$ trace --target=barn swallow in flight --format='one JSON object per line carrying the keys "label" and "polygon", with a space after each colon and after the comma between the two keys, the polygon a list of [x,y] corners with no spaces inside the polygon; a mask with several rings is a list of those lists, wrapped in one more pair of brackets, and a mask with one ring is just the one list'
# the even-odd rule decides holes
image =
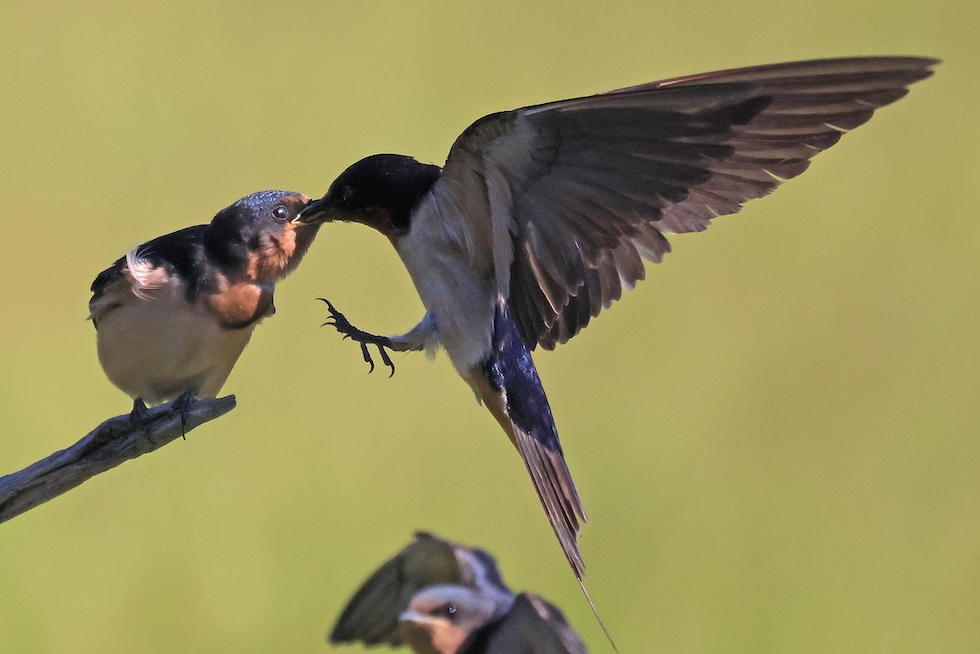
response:
{"label": "barn swallow in flight", "polygon": [[548,350],[569,340],[645,275],[644,260],[658,263],[671,248],[665,235],[703,231],[716,216],[735,213],[748,200],[766,195],[783,181],[801,175],[815,155],[837,143],[842,134],[868,121],[876,109],[903,98],[910,84],[931,75],[936,59],[905,57],[870,57],[804,61],[699,74],[488,115],[471,124],[455,142],[443,168],[393,153],[370,156],[350,166],[299,217],[304,222],[345,221],[365,223],[388,237],[405,265],[427,311],[422,321],[402,336],[379,337],[355,328],[328,302],[329,324],[359,343],[369,364],[368,344],[377,345],[384,363],[395,370],[385,350],[410,351],[441,344],[459,373],[496,418],[521,455],[552,526],[583,590],[584,567],[576,540],[586,516],[565,463],[551,412],[529,352],[539,345]]}
{"label": "barn swallow in flight", "polygon": [[584,654],[587,650],[558,609],[537,595],[526,593],[515,594],[504,584],[493,557],[482,549],[465,547],[428,533],[418,532],[413,542],[379,568],[358,590],[343,611],[329,637],[331,644],[362,642],[367,645],[387,644],[392,646],[409,645],[416,654],[509,654],[515,652],[550,654]]}
{"label": "barn swallow in flight", "polygon": [[274,313],[273,295],[275,283],[296,267],[314,239],[319,226],[296,220],[311,199],[296,192],[265,191],[246,196],[215,215],[210,224],[190,227],[162,236],[136,247],[94,279],[89,316],[96,328],[99,360],[109,380],[134,399],[134,418],[149,404],[158,404],[184,397],[216,397],[261,319]]}

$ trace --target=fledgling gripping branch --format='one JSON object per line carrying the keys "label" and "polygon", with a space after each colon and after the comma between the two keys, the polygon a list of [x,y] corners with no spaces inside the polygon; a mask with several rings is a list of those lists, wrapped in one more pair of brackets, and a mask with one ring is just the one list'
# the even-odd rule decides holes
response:
{"label": "fledgling gripping branch", "polygon": [[737,212],[747,200],[762,197],[807,168],[813,156],[835,144],[844,133],[868,121],[875,110],[905,96],[909,85],[930,75],[937,59],[905,57],[871,57],[806,61],[699,74],[488,115],[472,124],[454,143],[443,168],[395,154],[372,155],[352,165],[300,217],[304,222],[349,221],[369,225],[388,237],[407,268],[426,309],[425,317],[403,336],[379,337],[356,329],[328,303],[331,319],[340,332],[359,342],[368,361],[367,343],[378,345],[383,361],[394,369],[384,348],[405,352],[437,344],[445,348],[456,369],[499,422],[523,458],[538,495],[578,581],[585,571],[576,540],[586,516],[563,456],[551,412],[529,352],[539,345],[548,350],[570,339],[645,275],[644,260],[658,263],[671,248],[665,235],[703,231],[714,217]]}
{"label": "fledgling gripping branch", "polygon": [[561,611],[539,596],[524,592],[515,595],[504,583],[493,557],[482,549],[464,547],[429,533],[419,532],[411,543],[368,578],[343,610],[330,635],[332,644],[359,642],[369,645],[387,644],[394,647],[408,644],[416,654],[511,654],[515,652],[542,654],[587,654],[585,646],[566,621]]}
{"label": "fledgling gripping branch", "polygon": [[96,329],[99,360],[109,380],[134,399],[134,415],[146,404],[159,404],[183,396],[214,397],[221,389],[259,321],[275,312],[273,301],[275,283],[296,268],[315,237],[319,225],[298,222],[297,217],[311,200],[296,192],[265,191],[246,196],[218,213],[209,224],[190,227],[156,238],[134,249],[97,276],[92,285],[93,296],[89,304],[90,316]]}

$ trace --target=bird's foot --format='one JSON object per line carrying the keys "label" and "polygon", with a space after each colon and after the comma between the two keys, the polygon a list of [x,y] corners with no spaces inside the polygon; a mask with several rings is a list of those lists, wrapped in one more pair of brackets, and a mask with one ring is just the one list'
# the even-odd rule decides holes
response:
{"label": "bird's foot", "polygon": [[369,373],[374,371],[375,365],[368,349],[368,343],[376,346],[383,362],[391,371],[389,377],[393,376],[395,367],[386,350],[393,347],[390,338],[371,334],[355,327],[327,300],[323,298],[317,298],[326,304],[329,315],[323,326],[332,325],[344,338],[348,338],[356,342],[360,345],[364,361],[370,365]]}
{"label": "bird's foot", "polygon": [[190,407],[198,400],[193,390],[186,390],[177,397],[171,404],[171,413],[179,413],[180,417],[181,431],[181,435],[182,439],[186,440],[186,427],[188,420]]}
{"label": "bird's foot", "polygon": [[133,408],[129,415],[130,424],[135,427],[142,424],[146,420],[149,409],[141,398],[136,398],[134,401]]}

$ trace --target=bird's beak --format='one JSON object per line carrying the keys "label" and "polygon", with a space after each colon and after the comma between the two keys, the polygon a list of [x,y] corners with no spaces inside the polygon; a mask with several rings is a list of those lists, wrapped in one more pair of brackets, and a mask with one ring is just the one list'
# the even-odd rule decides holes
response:
{"label": "bird's beak", "polygon": [[329,219],[330,212],[323,199],[318,199],[311,202],[294,218],[292,222],[300,224],[315,224],[324,222]]}
{"label": "bird's beak", "polygon": [[411,609],[407,609],[399,615],[399,622],[415,626],[428,623],[433,623],[438,622],[432,618],[432,617]]}

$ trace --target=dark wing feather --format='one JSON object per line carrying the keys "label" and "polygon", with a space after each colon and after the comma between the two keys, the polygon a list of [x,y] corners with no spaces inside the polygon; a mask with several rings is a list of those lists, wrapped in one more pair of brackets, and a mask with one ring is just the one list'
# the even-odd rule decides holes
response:
{"label": "dark wing feather", "polygon": [[559,609],[539,596],[522,592],[516,598],[511,608],[506,615],[472,635],[459,650],[459,654],[587,654],[587,648],[567,622]]}
{"label": "dark wing feather", "polygon": [[396,645],[400,644],[397,634],[398,615],[408,606],[411,596],[426,586],[443,583],[458,584],[462,580],[453,548],[453,543],[425,533],[418,533],[416,539],[373,573],[355,593],[342,612],[329,636],[329,641],[333,644],[360,641],[370,645],[385,643]]}
{"label": "dark wing feather", "polygon": [[905,96],[908,85],[929,76],[938,60],[906,57],[873,57],[808,61],[715,72],[667,80],[488,116],[474,124],[456,141],[445,169],[445,176],[462,181],[477,165],[488,185],[477,193],[486,196],[495,236],[503,232],[497,225],[505,221],[514,254],[495,247],[498,289],[505,293],[524,340],[550,349],[572,337],[645,275],[642,258],[657,262],[671,249],[663,234],[703,231],[714,217],[737,212],[745,201],[766,195],[783,181],[803,173],[814,155],[838,142],[842,133],[866,122],[875,110]]}
{"label": "dark wing feather", "polygon": [[129,281],[125,277],[125,258],[120,258],[109,268],[98,274],[91,286],[92,296],[89,303],[89,316],[97,331],[99,318],[108,312],[120,306],[128,294]]}
{"label": "dark wing feather", "polygon": [[98,274],[92,283],[90,289],[93,294],[91,301],[97,300],[103,295],[107,288],[122,276],[125,263],[125,258],[120,258],[109,268]]}

